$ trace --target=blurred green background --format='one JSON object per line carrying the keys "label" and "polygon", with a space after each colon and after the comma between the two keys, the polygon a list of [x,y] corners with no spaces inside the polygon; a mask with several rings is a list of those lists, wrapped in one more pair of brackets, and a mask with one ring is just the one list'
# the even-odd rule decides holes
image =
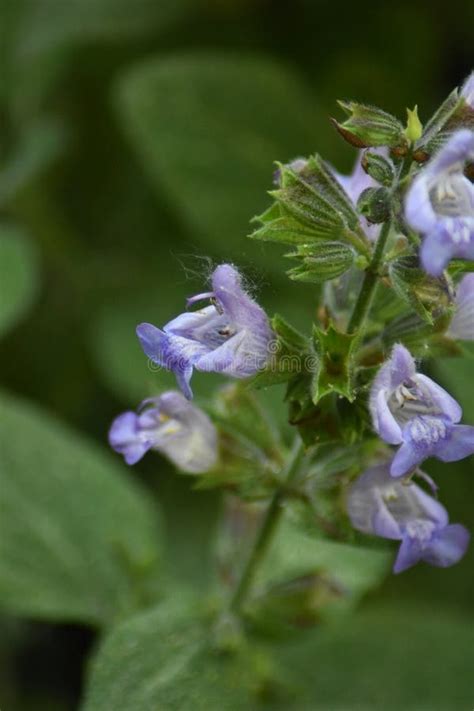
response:
{"label": "blurred green background", "polygon": [[[337,114],[336,98],[355,98],[377,104],[403,118],[406,106],[417,104],[423,121],[473,67],[474,5],[465,1],[393,4],[333,3],[301,0],[1,0],[1,77],[2,132],[0,179],[0,349],[2,389],[38,405],[106,448],[107,429],[114,415],[174,382],[170,375],[150,373],[133,331],[139,321],[166,322],[202,284],[214,262],[230,259],[242,267],[270,312],[278,310],[298,327],[309,330],[316,303],[312,287],[287,281],[280,249],[247,241],[250,217],[266,208],[274,162],[319,151],[342,171],[349,171],[355,155],[332,130],[327,117]],[[95,642],[92,632],[78,626],[25,620],[7,613],[0,618],[0,679],[3,711],[64,711],[77,708],[87,653]],[[430,671],[447,662],[443,708],[459,709],[457,657],[452,657],[461,630],[474,624],[474,551],[474,546],[461,564],[446,571],[421,566],[387,582],[364,605],[382,607],[381,618],[415,609],[424,617],[420,635],[439,626],[425,658],[391,654],[401,680],[409,667],[421,666],[421,677],[431,684]],[[220,506],[215,493],[192,492],[187,479],[174,476],[161,458],[151,456],[129,473],[155,492],[162,503],[171,548],[167,558],[178,576],[199,585],[212,563],[207,547]],[[474,530],[472,459],[458,465],[430,466],[452,517]],[[472,361],[433,362],[428,366],[464,403],[466,420],[473,424]],[[346,684],[344,667],[323,690],[330,709],[338,705],[337,689]],[[365,708],[364,685],[355,690],[352,708]],[[196,382],[197,393],[205,396],[216,382],[208,378]],[[284,409],[270,392],[277,416],[284,421]],[[423,708],[422,683],[413,692]],[[18,432],[19,447],[28,439],[27,432]],[[343,662],[333,651],[333,669]],[[437,663],[430,658],[431,649],[438,648]],[[40,479],[46,472],[40,468],[31,475]],[[407,646],[412,625],[407,622]]]}

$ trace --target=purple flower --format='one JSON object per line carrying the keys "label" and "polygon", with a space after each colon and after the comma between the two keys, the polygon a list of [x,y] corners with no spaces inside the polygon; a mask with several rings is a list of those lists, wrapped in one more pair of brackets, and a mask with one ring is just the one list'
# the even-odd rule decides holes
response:
{"label": "purple flower", "polygon": [[474,72],[473,70],[466,80],[461,90],[461,95],[464,99],[470,108],[474,109]]}
{"label": "purple flower", "polygon": [[456,289],[455,307],[455,311],[447,332],[448,336],[454,339],[465,340],[474,340],[474,274],[472,273],[463,277]]}
{"label": "purple flower", "polygon": [[218,438],[216,429],[206,414],[188,401],[180,392],[168,391],[156,398],[150,398],[142,403],[137,414],[131,410],[120,415],[113,422],[109,432],[109,443],[114,450],[123,455],[127,464],[132,465],[139,461],[149,449],[158,450],[165,455],[182,471],[194,474],[202,473],[213,468],[217,461]]}
{"label": "purple flower", "polygon": [[415,484],[407,485],[392,479],[386,463],[371,468],[361,475],[349,489],[347,503],[348,513],[353,526],[364,533],[376,535],[387,539],[400,540],[401,543],[393,569],[394,573],[400,573],[422,560],[434,566],[447,567],[456,563],[464,556],[469,543],[470,535],[466,528],[459,524],[450,524],[446,509],[436,500]]}
{"label": "purple flower", "polygon": [[400,477],[412,471],[425,459],[432,456],[446,462],[456,461],[465,458],[474,452],[474,427],[458,425],[462,415],[461,407],[447,392],[428,377],[417,372],[414,359],[404,346],[396,345],[393,349],[390,359],[381,367],[372,385],[369,404],[374,428],[383,440],[390,444],[401,445],[392,461],[390,472],[393,477]]}
{"label": "purple flower", "polygon": [[[440,276],[451,259],[455,257],[474,260],[474,186],[463,173],[465,162],[474,160],[474,132],[464,129],[456,132],[422,170],[413,182],[408,192],[405,203],[405,216],[409,225],[424,236],[420,255],[424,269],[433,276]],[[467,83],[468,88],[471,79]]]}
{"label": "purple flower", "polygon": [[264,311],[244,290],[239,272],[232,265],[224,264],[216,268],[212,276],[212,291],[200,294],[188,299],[188,306],[200,301],[209,300],[211,304],[194,312],[186,312],[168,323],[162,330],[148,323],[142,323],[137,328],[137,334],[145,354],[154,362],[174,372],[185,397],[192,398],[190,382],[194,367],[200,371],[221,373],[237,378],[249,377],[263,368],[268,361],[270,343],[275,339]]}

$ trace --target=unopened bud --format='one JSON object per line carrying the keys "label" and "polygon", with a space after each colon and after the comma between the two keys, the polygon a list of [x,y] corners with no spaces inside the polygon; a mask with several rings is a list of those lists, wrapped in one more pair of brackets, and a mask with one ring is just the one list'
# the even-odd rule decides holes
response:
{"label": "unopened bud", "polygon": [[371,223],[378,224],[388,220],[391,212],[391,199],[390,192],[385,188],[368,188],[361,193],[357,205],[358,211]]}
{"label": "unopened bud", "polygon": [[416,104],[413,110],[407,109],[407,123],[405,131],[405,135],[408,140],[412,143],[414,143],[421,137],[423,130],[422,124],[418,116],[418,110]]}

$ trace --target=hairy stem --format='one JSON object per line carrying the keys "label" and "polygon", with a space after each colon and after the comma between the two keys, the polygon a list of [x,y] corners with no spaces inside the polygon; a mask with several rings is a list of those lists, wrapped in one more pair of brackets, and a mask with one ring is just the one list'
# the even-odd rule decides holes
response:
{"label": "hairy stem", "polygon": [[391,227],[391,220],[387,220],[382,226],[369,266],[366,271],[362,285],[347,329],[349,333],[355,332],[364,322],[370,309],[371,304],[378,278],[383,255]]}
{"label": "hairy stem", "polygon": [[252,549],[230,603],[230,609],[236,613],[240,611],[253,582],[256,572],[268,549],[283,511],[282,505],[287,487],[297,475],[300,469],[300,465],[304,455],[304,447],[301,441],[297,439],[286,465],[282,485],[277,489],[269,505],[257,535]]}

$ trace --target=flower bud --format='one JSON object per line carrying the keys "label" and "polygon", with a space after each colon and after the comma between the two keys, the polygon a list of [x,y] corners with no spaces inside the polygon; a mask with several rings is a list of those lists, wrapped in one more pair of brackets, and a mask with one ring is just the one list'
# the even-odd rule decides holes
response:
{"label": "flower bud", "polygon": [[341,135],[352,145],[356,147],[386,146],[406,152],[407,148],[407,143],[402,124],[392,115],[376,107],[366,105],[351,101],[338,101],[340,106],[349,117],[342,125],[333,118],[333,123]]}
{"label": "flower bud", "polygon": [[395,176],[393,164],[388,160],[378,153],[370,152],[368,151],[363,154],[362,161],[362,166],[365,172],[379,184],[385,187],[391,187]]}
{"label": "flower bud", "polygon": [[371,223],[378,224],[388,220],[391,212],[391,198],[390,193],[385,187],[380,188],[369,188],[363,191],[360,196],[357,205],[359,212]]}

